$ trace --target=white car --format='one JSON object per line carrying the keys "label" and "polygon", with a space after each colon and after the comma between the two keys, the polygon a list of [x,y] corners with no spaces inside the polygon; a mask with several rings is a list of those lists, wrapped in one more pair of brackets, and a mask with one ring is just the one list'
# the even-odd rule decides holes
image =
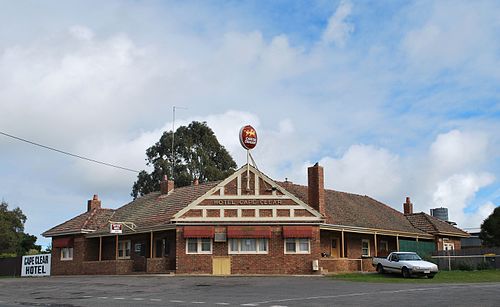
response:
{"label": "white car", "polygon": [[405,278],[411,277],[413,275],[426,276],[429,278],[433,278],[438,272],[438,267],[436,264],[422,260],[420,256],[413,252],[391,252],[387,258],[373,258],[372,265],[376,268],[377,272],[381,273],[390,272],[402,274]]}

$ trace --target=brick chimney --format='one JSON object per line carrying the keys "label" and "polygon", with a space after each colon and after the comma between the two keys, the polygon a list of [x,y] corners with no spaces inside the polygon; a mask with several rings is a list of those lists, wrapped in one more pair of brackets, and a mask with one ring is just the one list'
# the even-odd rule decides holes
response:
{"label": "brick chimney", "polygon": [[309,205],[318,211],[323,215],[325,215],[325,201],[324,178],[324,171],[322,167],[317,163],[313,166],[308,168],[308,201]]}
{"label": "brick chimney", "polygon": [[406,197],[406,201],[407,202],[403,203],[404,215],[409,215],[413,214],[413,205],[410,201],[410,197]]}
{"label": "brick chimney", "polygon": [[193,185],[196,186],[200,185],[199,184],[199,181],[197,177],[195,177],[193,181]]}
{"label": "brick chimney", "polygon": [[93,198],[94,199],[88,200],[87,212],[92,211],[94,209],[100,209],[101,207],[101,202],[98,198],[98,195],[94,193]]}
{"label": "brick chimney", "polygon": [[168,180],[168,177],[165,175],[160,183],[160,188],[161,194],[167,194],[174,189],[174,181],[172,180]]}

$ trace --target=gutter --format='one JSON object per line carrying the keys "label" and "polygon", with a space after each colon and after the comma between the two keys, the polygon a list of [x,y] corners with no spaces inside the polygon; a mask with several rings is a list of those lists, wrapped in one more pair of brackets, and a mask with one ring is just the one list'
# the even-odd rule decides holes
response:
{"label": "gutter", "polygon": [[434,239],[433,235],[426,233],[417,233],[402,231],[382,229],[361,227],[330,224],[324,224],[320,226],[320,229],[329,230],[345,231],[349,232],[371,234],[383,235],[398,236],[402,236],[418,238],[427,239]]}

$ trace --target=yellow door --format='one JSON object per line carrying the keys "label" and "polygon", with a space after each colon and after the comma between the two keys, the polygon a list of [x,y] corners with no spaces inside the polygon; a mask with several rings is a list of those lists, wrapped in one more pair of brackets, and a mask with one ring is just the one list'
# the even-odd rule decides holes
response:
{"label": "yellow door", "polygon": [[231,258],[229,257],[213,257],[213,275],[230,275],[231,273]]}
{"label": "yellow door", "polygon": [[331,257],[338,258],[340,253],[339,252],[339,238],[332,238],[331,245]]}

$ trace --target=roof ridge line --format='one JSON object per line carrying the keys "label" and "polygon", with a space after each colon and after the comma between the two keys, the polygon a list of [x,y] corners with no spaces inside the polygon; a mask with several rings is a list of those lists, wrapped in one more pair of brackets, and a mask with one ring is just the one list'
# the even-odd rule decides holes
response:
{"label": "roof ridge line", "polygon": [[431,215],[429,215],[424,212],[419,212],[424,215],[425,219],[430,223],[436,232],[439,232],[438,228],[436,226],[432,220],[428,218],[430,217],[427,217]]}
{"label": "roof ridge line", "polygon": [[87,218],[84,222],[81,227],[81,229],[85,229],[85,227],[89,222],[95,214],[97,212],[98,208],[93,208],[91,212]]}

